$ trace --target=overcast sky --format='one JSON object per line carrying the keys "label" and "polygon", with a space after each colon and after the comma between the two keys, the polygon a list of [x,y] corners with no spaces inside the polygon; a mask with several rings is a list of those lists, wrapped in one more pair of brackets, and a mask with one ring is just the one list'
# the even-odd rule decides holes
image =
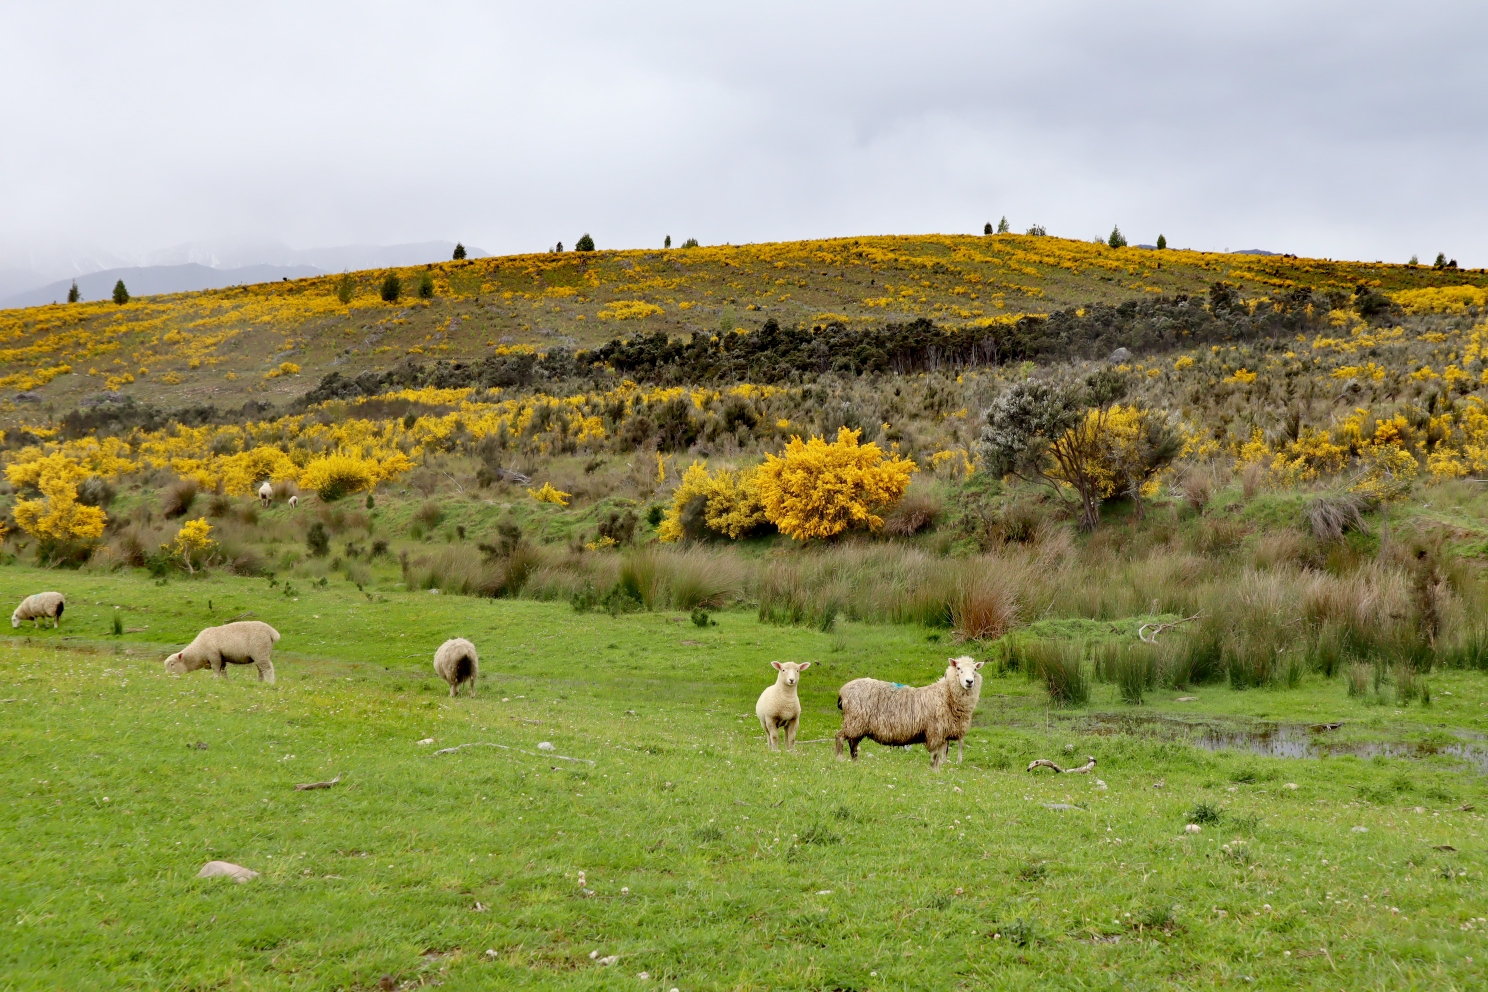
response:
{"label": "overcast sky", "polygon": [[1248,248],[1392,261],[1444,251],[1467,265],[1488,265],[1488,3],[1241,2],[711,3],[177,3],[0,2],[0,263],[90,246],[135,255],[183,242],[278,240],[295,247],[458,239],[498,253],[540,250],[590,231],[600,247],[659,246],[666,235],[717,243],[879,233],[972,232],[1005,214],[1016,231],[1041,222],[1052,234],[1088,238],[1119,225],[1135,244],[1165,233],[1173,247]]}

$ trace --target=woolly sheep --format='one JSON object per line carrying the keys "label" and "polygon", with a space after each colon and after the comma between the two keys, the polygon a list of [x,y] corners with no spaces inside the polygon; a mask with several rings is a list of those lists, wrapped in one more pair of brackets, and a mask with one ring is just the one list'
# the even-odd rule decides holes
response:
{"label": "woolly sheep", "polygon": [[801,663],[773,661],[771,666],[779,672],[776,681],[762,692],[757,701],[756,714],[767,735],[769,748],[773,750],[779,750],[779,733],[783,728],[786,750],[793,750],[799,724],[801,707],[797,691],[797,684],[801,673],[810,667],[810,662]]}
{"label": "woolly sheep", "polygon": [[270,482],[266,481],[259,488],[257,492],[262,506],[267,508],[270,504],[273,497],[273,488]]}
{"label": "woolly sheep", "polygon": [[260,681],[274,684],[275,676],[271,655],[273,646],[280,638],[279,632],[266,623],[258,621],[240,621],[202,630],[188,646],[166,658],[164,664],[168,673],[177,675],[209,667],[221,678],[226,678],[226,664],[255,664]]}
{"label": "woolly sheep", "polygon": [[17,629],[24,620],[32,620],[34,626],[39,626],[39,621],[44,618],[52,619],[54,628],[60,626],[60,620],[65,608],[65,597],[60,592],[48,591],[28,596],[17,606],[12,616],[12,626]]}
{"label": "woolly sheep", "polygon": [[841,760],[844,740],[848,743],[852,759],[857,761],[859,742],[866,737],[882,745],[895,746],[924,743],[931,756],[932,770],[938,771],[947,753],[949,741],[964,736],[979,696],[977,671],[983,664],[967,656],[949,660],[944,678],[924,687],[905,686],[869,678],[856,679],[842,686],[838,695],[838,706],[843,714],[843,725],[835,740],[835,754]]}
{"label": "woolly sheep", "polygon": [[295,495],[291,495],[288,499],[288,505],[292,508],[297,507],[298,503],[298,498],[297,494]]}
{"label": "woolly sheep", "polygon": [[[975,709],[979,702],[980,691],[982,686],[982,677],[979,672],[975,672],[974,683],[971,693],[970,704],[965,711],[964,718],[957,730],[948,740],[955,740],[958,749],[957,756],[957,764],[962,762],[964,751],[964,737],[969,728]],[[974,660],[967,656],[955,659],[957,662]],[[975,668],[981,668],[980,663]]]}
{"label": "woolly sheep", "polygon": [[434,670],[449,684],[451,697],[457,697],[462,684],[469,682],[471,692],[474,693],[479,665],[478,656],[475,646],[469,641],[463,638],[453,638],[443,643],[436,652],[434,658]]}

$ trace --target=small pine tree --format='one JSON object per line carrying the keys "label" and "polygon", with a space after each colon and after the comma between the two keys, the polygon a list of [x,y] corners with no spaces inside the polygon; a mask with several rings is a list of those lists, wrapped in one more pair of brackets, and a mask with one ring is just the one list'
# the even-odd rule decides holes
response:
{"label": "small pine tree", "polygon": [[467,252],[462,243],[457,242],[452,255],[453,260],[464,260],[467,256]]}
{"label": "small pine tree", "polygon": [[417,288],[417,295],[422,299],[429,299],[434,296],[435,286],[434,280],[432,274],[429,270],[425,270],[421,275]]}
{"label": "small pine tree", "polygon": [[343,304],[349,304],[353,298],[355,287],[355,279],[349,272],[343,274],[336,284],[336,294],[339,301]]}
{"label": "small pine tree", "polygon": [[594,241],[590,234],[586,232],[579,238],[574,247],[574,251],[587,252],[591,252],[595,250],[595,246]]}
{"label": "small pine tree", "polygon": [[385,275],[380,287],[380,295],[383,301],[391,303],[397,301],[401,294],[402,287],[401,280],[396,272],[390,271]]}
{"label": "small pine tree", "polygon": [[1110,248],[1122,248],[1127,246],[1127,240],[1120,231],[1118,226],[1113,226],[1113,229],[1106,242]]}
{"label": "small pine tree", "polygon": [[1438,269],[1442,269],[1446,268],[1447,260],[1444,253],[1439,252],[1434,263],[1434,268]]}
{"label": "small pine tree", "polygon": [[984,235],[991,235],[993,232],[993,226],[990,221],[984,224]]}
{"label": "small pine tree", "polygon": [[1413,267],[1419,265],[1418,255],[1413,254],[1410,258],[1408,264]]}
{"label": "small pine tree", "polygon": [[699,247],[699,241],[695,238],[688,238],[683,243],[681,247],[686,249]]}
{"label": "small pine tree", "polygon": [[1047,232],[1044,226],[1036,224],[1029,228],[1026,233],[1029,236],[1046,236]]}
{"label": "small pine tree", "polygon": [[1156,243],[1156,248],[1159,250],[1165,250],[1167,246],[1166,238],[1163,234],[1159,234]]}
{"label": "small pine tree", "polygon": [[80,301],[81,295],[76,283],[74,279],[72,283],[67,295],[67,303],[75,303]]}
{"label": "small pine tree", "polygon": [[116,282],[112,295],[113,302],[118,305],[122,305],[128,302],[130,298],[129,294],[122,279]]}
{"label": "small pine tree", "polygon": [[1001,234],[1010,233],[1010,225],[1005,215],[1002,216],[996,229],[996,233]]}
{"label": "small pine tree", "polygon": [[564,250],[564,245],[560,240],[556,245],[554,249],[555,253],[562,253]]}
{"label": "small pine tree", "polygon": [[664,248],[671,249],[671,239],[670,235],[666,235],[664,242]]}

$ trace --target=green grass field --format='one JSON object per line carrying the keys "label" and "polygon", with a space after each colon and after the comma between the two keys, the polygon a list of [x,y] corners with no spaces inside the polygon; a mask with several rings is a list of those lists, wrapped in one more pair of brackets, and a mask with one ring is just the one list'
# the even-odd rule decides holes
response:
{"label": "green grass field", "polygon": [[[1483,839],[1484,779],[1441,748],[1488,727],[1481,674],[1433,674],[1431,707],[1368,705],[1346,697],[1343,681],[1309,677],[1298,690],[1156,692],[1137,713],[1343,723],[1343,740],[1407,742],[1423,757],[1298,760],[1202,749],[1157,733],[1082,734],[1019,674],[989,675],[964,763],[932,776],[925,751],[865,747],[856,766],[832,761],[836,686],[861,674],[924,684],[960,649],[919,628],[846,624],[829,633],[761,625],[751,612],[724,612],[705,630],[678,614],[575,614],[567,605],[386,591],[368,596],[343,583],[286,597],[263,581],[222,576],[157,585],[139,573],[69,573],[14,566],[0,570],[0,599],[60,587],[70,603],[62,631],[17,631],[0,650],[0,825],[0,989],[375,989],[386,974],[400,987],[620,989],[1468,989],[1484,987],[1488,906]],[[249,668],[169,678],[160,660],[200,629],[250,611],[280,629],[277,686],[258,685]],[[770,754],[751,710],[775,659],[809,660],[799,754]],[[435,646],[459,634],[481,647],[483,677],[476,697],[451,700],[429,664]],[[1029,775],[1028,760],[1098,757],[1091,776]],[[263,873],[249,884],[193,877],[208,859],[227,859]],[[1098,685],[1088,713],[1133,711]],[[341,774],[335,788],[297,793],[293,786]],[[438,755],[438,749],[476,742],[503,744]],[[130,634],[111,635],[116,605]]]}

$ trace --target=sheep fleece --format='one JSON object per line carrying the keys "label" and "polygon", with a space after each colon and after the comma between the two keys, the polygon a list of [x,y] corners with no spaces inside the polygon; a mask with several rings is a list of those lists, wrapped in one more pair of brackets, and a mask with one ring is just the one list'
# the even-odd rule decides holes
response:
{"label": "sheep fleece", "polygon": [[[458,695],[460,685],[468,681],[473,692],[479,668],[479,660],[475,646],[468,640],[461,638],[453,638],[443,643],[436,652],[434,658],[434,669],[450,686],[451,697]],[[468,661],[468,665],[461,665],[461,661]]]}
{"label": "sheep fleece", "polygon": [[167,658],[165,664],[167,671],[178,674],[209,667],[221,677],[226,677],[226,664],[256,664],[260,681],[273,683],[275,679],[271,656],[273,646],[280,638],[280,633],[268,624],[260,621],[241,621],[202,630],[187,647]]}
{"label": "sheep fleece", "polygon": [[21,622],[28,620],[37,621],[44,618],[54,619],[54,626],[59,625],[65,606],[65,597],[60,592],[48,591],[28,596],[19,604],[13,613],[12,620],[13,627],[19,627]]}

